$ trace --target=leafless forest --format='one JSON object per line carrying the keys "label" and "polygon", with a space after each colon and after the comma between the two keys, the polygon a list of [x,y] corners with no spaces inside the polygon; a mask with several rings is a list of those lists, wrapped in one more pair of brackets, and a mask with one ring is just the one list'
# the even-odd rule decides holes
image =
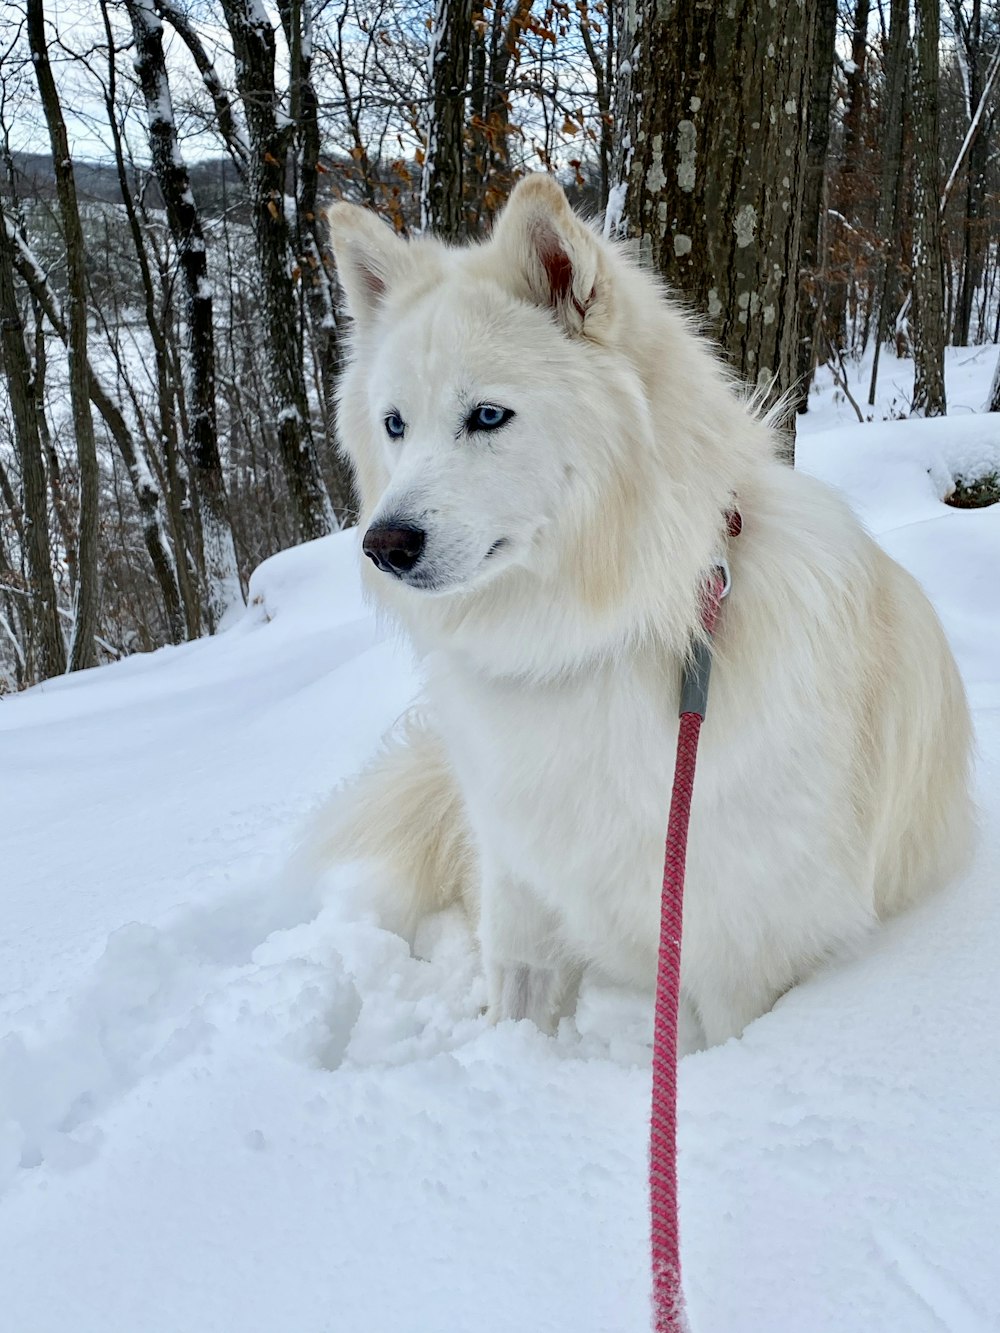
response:
{"label": "leafless forest", "polygon": [[804,411],[816,365],[831,365],[861,414],[889,357],[915,358],[914,415],[945,413],[944,346],[1000,341],[1000,178],[995,131],[1000,75],[1000,5],[973,0],[798,0],[706,5],[697,0],[583,0],[543,5],[521,0],[115,0],[8,0],[0,18],[0,693],[120,656],[213,632],[243,599],[251,569],[274,551],[352,522],[351,484],[335,453],[334,404],[343,328],[322,211],[332,197],[366,202],[403,234],[429,227],[452,239],[483,235],[519,174],[554,171],[577,203],[663,275],[702,316],[739,372],[766,396],[789,392]]}

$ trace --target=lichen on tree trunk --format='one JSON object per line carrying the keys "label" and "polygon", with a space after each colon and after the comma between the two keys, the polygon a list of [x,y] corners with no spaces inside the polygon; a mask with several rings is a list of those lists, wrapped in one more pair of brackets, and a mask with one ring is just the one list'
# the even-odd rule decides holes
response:
{"label": "lichen on tree trunk", "polygon": [[625,130],[632,151],[623,230],[640,240],[640,254],[701,312],[736,370],[749,382],[775,396],[791,390],[796,379],[798,343],[798,284],[806,159],[807,119],[819,9],[818,0],[795,0],[780,6],[765,0],[711,4],[638,0],[636,26],[637,63]]}

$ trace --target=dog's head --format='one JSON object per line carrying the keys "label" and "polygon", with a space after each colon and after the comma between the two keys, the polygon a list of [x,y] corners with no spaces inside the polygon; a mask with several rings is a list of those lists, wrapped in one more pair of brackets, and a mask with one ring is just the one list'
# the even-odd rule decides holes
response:
{"label": "dog's head", "polygon": [[354,326],[352,353],[341,391],[340,430],[361,490],[364,552],[378,569],[377,578],[421,594],[457,595],[495,580],[512,567],[541,568],[546,559],[547,535],[567,509],[604,490],[609,440],[641,412],[639,384],[626,359],[611,351],[618,320],[608,250],[574,213],[554,180],[538,174],[518,184],[488,243],[458,250],[425,239],[407,243],[362,207],[338,204],[329,212],[338,270]]}

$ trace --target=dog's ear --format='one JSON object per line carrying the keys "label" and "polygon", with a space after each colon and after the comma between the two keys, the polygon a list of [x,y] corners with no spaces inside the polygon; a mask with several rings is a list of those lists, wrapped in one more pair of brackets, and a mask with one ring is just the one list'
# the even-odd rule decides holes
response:
{"label": "dog's ear", "polygon": [[408,245],[371,211],[352,204],[336,203],[328,210],[327,217],[338,274],[345,295],[349,314],[359,323],[370,320],[378,309],[394,279],[405,270],[409,256]]}
{"label": "dog's ear", "polygon": [[513,285],[517,294],[553,311],[569,334],[599,338],[606,331],[610,308],[610,281],[600,240],[572,210],[562,189],[552,176],[537,172],[519,181],[496,225],[491,244],[500,252],[503,280]]}

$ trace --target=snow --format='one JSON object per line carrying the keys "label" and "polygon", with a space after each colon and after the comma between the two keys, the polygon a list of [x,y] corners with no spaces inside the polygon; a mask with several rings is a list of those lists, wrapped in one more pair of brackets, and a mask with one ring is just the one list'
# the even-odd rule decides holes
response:
{"label": "snow", "polygon": [[[868,399],[873,355],[870,349],[861,360],[846,360],[845,371],[850,395],[857,403],[866,422],[879,422],[886,418],[906,417],[910,410],[914,381],[914,363],[912,358],[899,358],[885,350],[880,358],[875,407],[869,406]],[[991,343],[972,347],[946,347],[945,352],[946,382],[949,418],[962,418],[981,411],[988,400],[992,377],[1000,356],[1000,349]],[[817,387],[811,395],[809,412],[799,419],[799,433],[811,434],[837,425],[857,423],[857,415],[827,366],[817,372]]]}
{"label": "snow", "polygon": [[610,188],[603,226],[603,235],[608,238],[615,237],[618,233],[625,206],[627,191],[627,183],[623,181]]}
{"label": "snow", "polygon": [[[295,868],[302,822],[333,785],[363,762],[418,688],[409,651],[360,601],[352,534],[341,534],[276,556],[255,573],[245,616],[217,638],[134,658],[0,700],[4,918],[0,949],[0,1333],[278,1333],[509,1333],[610,1333],[647,1327],[645,1176],[649,1001],[588,983],[577,1014],[552,1040],[524,1024],[488,1029],[479,1013],[484,990],[464,924],[449,913],[423,927],[417,957],[367,915],[359,873],[335,872],[316,889]],[[886,548],[915,572],[936,603],[961,661],[977,722],[983,831],[977,861],[962,882],[873,939],[861,955],[794,990],[737,1042],[688,1058],[681,1067],[682,1202],[686,1284],[694,1333],[985,1332],[999,1328],[1000,1070],[997,1063],[1000,809],[1000,509],[953,511],[940,502],[956,470],[988,469],[1000,454],[1000,419],[972,415],[860,426],[824,381],[800,427],[799,464],[842,487]],[[982,403],[997,353],[966,351],[949,364],[949,401]],[[883,363],[884,411],[908,373],[891,358]]]}

